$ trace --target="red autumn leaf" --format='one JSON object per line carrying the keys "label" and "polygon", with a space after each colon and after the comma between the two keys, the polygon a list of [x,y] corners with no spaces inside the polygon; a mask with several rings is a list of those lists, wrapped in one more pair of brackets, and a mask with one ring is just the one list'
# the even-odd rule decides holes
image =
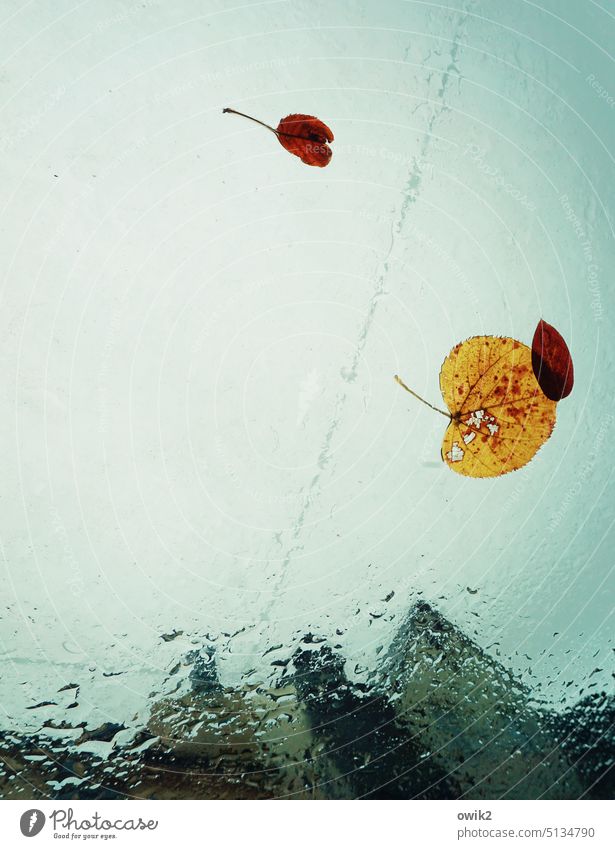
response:
{"label": "red autumn leaf", "polygon": [[551,400],[558,401],[569,395],[573,387],[573,365],[571,355],[564,339],[555,328],[541,319],[536,328],[532,343],[532,365],[535,376],[544,394]]}
{"label": "red autumn leaf", "polygon": [[255,122],[275,133],[284,148],[301,159],[306,164],[318,167],[325,167],[330,162],[332,155],[332,150],[327,144],[335,139],[329,127],[315,117],[301,114],[292,114],[280,120],[277,129],[259,120],[230,108],[225,108],[222,112],[239,115]]}
{"label": "red autumn leaf", "polygon": [[325,167],[329,162],[332,156],[332,151],[326,142],[331,142],[335,139],[329,127],[315,117],[301,114],[291,114],[278,123],[278,138],[283,147],[309,165],[320,167]]}

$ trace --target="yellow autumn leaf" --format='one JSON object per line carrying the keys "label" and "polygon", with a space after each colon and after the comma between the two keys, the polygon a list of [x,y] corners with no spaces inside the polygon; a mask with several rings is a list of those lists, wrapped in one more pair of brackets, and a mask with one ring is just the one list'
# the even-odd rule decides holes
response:
{"label": "yellow autumn leaf", "polygon": [[[552,433],[556,416],[556,402],[546,397],[539,385],[533,372],[531,348],[510,338],[477,335],[455,346],[444,361],[440,374],[441,392],[450,413],[438,410],[451,419],[442,443],[442,458],[454,472],[471,477],[496,477],[515,470],[529,462]],[[400,379],[396,378],[403,387],[417,397]]]}

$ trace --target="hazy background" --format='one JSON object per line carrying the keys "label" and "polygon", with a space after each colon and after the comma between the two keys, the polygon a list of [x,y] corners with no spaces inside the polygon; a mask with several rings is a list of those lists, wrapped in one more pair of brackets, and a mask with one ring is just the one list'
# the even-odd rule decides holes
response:
{"label": "hazy background", "polygon": [[[374,666],[412,601],[421,594],[555,706],[612,683],[613,464],[613,150],[615,139],[615,8],[605,0],[438,2],[279,0],[268,2],[17,2],[3,0],[0,10],[0,164],[2,170],[0,358],[2,464],[0,649],[3,657],[0,725],[21,730],[39,728],[44,721],[138,723],[174,665],[189,649],[215,643],[225,681],[261,680],[275,673],[305,633],[318,633],[342,646],[354,679]],[[540,316],[560,328],[574,355],[576,390],[559,406],[555,433],[527,468],[497,480],[470,480],[452,474],[438,459],[445,421],[396,387],[394,373],[437,405],[440,363],[454,344],[476,333],[510,335],[528,344]],[[284,151],[272,134],[238,117],[221,114],[228,105],[274,124],[291,111],[319,115],[336,133],[328,169],[309,168]],[[66,711],[75,691],[57,692],[66,683],[80,684],[79,706]]]}

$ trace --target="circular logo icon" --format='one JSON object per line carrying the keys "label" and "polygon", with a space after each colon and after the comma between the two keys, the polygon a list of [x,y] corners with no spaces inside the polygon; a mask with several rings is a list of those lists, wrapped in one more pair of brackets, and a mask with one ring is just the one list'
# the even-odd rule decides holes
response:
{"label": "circular logo icon", "polygon": [[20,828],[23,835],[27,837],[32,837],[38,835],[44,827],[45,821],[45,815],[40,809],[29,809],[23,813],[20,819]]}

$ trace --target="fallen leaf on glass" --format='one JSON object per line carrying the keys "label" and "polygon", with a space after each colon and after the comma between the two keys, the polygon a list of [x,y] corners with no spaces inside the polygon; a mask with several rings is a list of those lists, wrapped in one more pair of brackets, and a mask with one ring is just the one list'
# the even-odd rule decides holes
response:
{"label": "fallen leaf on glass", "polygon": [[329,127],[316,117],[302,114],[292,114],[280,120],[277,129],[259,120],[230,108],[225,108],[223,112],[242,116],[263,126],[275,134],[284,148],[294,155],[298,156],[305,164],[318,167],[324,167],[329,164],[332,156],[332,151],[328,144],[334,140],[333,134]]}
{"label": "fallen leaf on glass", "polygon": [[396,376],[397,383],[424,403],[450,420],[444,436],[441,452],[443,459],[451,469],[460,474],[472,477],[497,477],[520,468],[530,461],[551,434],[555,424],[556,402],[547,398],[536,380],[532,366],[532,353],[529,347],[511,338],[476,336],[456,345],[444,361],[440,374],[441,391],[449,413],[434,407],[411,390]]}
{"label": "fallen leaf on glass", "polygon": [[536,328],[532,343],[532,365],[535,376],[545,395],[551,400],[558,401],[568,396],[572,391],[574,379],[572,359],[568,348],[563,338],[555,328],[541,319]]}

